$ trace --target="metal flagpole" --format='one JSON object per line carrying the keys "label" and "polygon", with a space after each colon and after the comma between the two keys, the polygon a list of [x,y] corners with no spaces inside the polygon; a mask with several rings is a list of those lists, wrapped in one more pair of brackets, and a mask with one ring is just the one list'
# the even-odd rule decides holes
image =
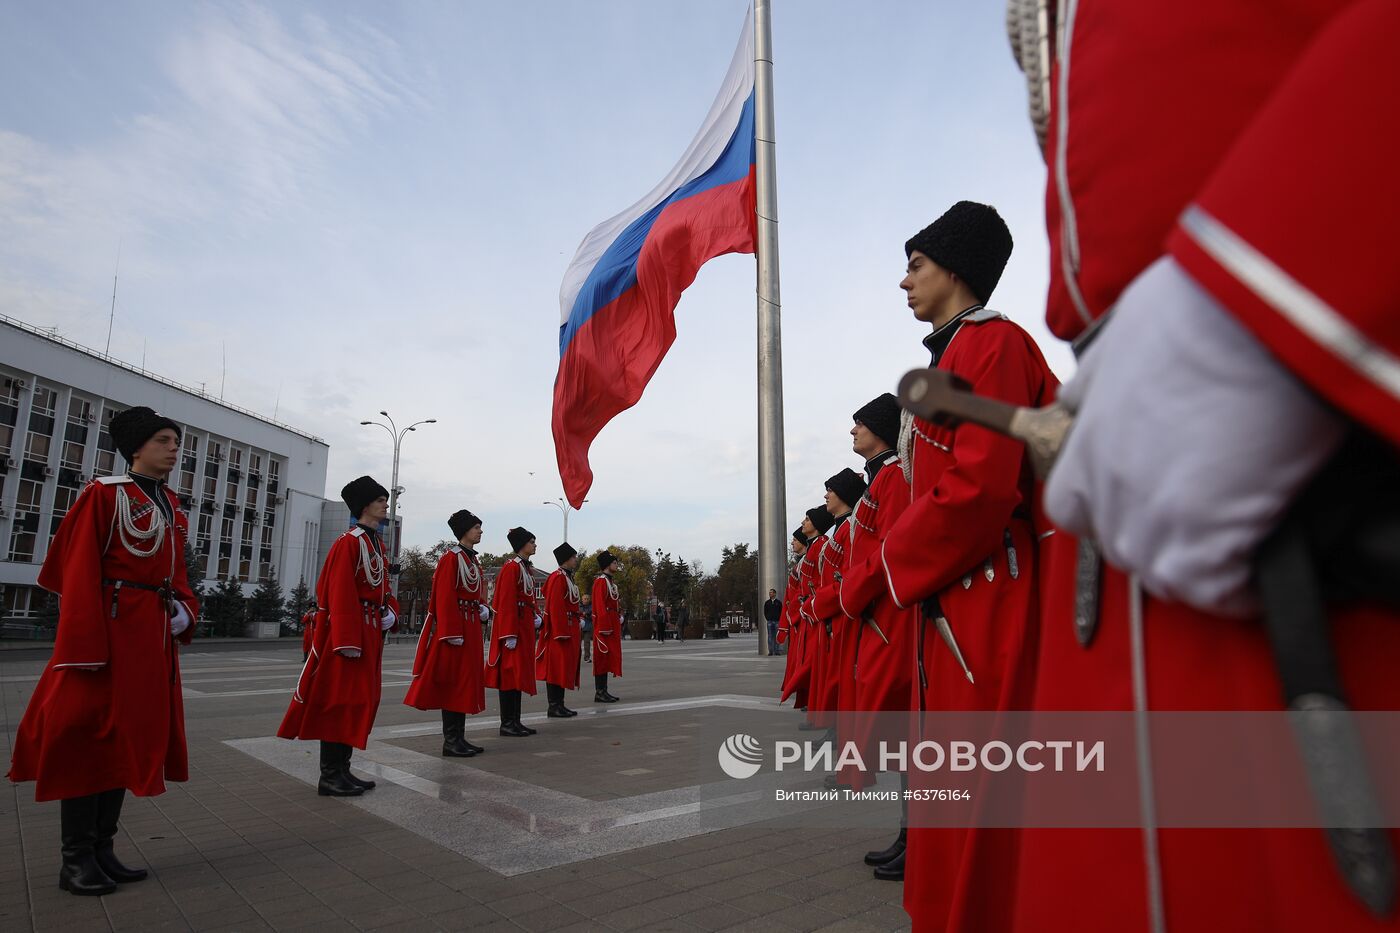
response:
{"label": "metal flagpole", "polygon": [[774,110],[772,88],[771,0],[754,0],[757,257],[757,313],[759,561],[756,598],[758,606],[759,654],[771,654],[762,606],[769,588],[783,592],[787,576],[784,528],[786,512],[781,349]]}

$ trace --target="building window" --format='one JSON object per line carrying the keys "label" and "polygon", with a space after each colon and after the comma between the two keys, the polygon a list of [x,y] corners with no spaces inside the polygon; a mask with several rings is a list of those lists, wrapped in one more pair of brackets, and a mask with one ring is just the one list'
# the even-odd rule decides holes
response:
{"label": "building window", "polygon": [[65,440],[62,450],[61,465],[72,470],[81,470],[86,446],[81,442]]}
{"label": "building window", "polygon": [[205,476],[203,495],[206,501],[212,502],[216,497],[217,484],[218,484],[217,476]]}
{"label": "building window", "polygon": [[8,457],[11,453],[11,447],[13,439],[13,426],[9,424],[0,424],[0,457]]}
{"label": "building window", "polygon": [[3,603],[3,617],[9,619],[29,618],[40,603],[41,599],[33,599],[31,604],[31,596],[36,588],[22,585],[9,585],[4,588]]}
{"label": "building window", "polygon": [[212,517],[209,513],[201,512],[198,517],[197,524],[197,541],[202,544],[206,543],[210,540],[212,525]]}
{"label": "building window", "polygon": [[178,488],[181,493],[188,496],[193,494],[198,462],[198,458],[200,439],[198,435],[186,433],[182,440],[182,451],[179,471]]}
{"label": "building window", "polygon": [[268,464],[268,482],[267,486],[269,496],[278,493],[280,486],[280,461],[270,458]]}
{"label": "building window", "polygon": [[42,482],[27,478],[21,478],[18,485],[14,517],[11,524],[11,535],[9,545],[9,559],[16,561],[32,561],[34,555],[39,527],[41,499],[43,492]]}
{"label": "building window", "polygon": [[35,433],[31,430],[26,439],[25,459],[37,464],[47,466],[52,442],[52,438],[46,434]]}
{"label": "building window", "polygon": [[21,390],[21,378],[5,374],[0,380],[0,405],[18,408],[19,398]]}
{"label": "building window", "polygon": [[260,474],[262,469],[262,458],[260,454],[250,452],[249,461],[249,470],[253,473]]}
{"label": "building window", "polygon": [[119,410],[109,406],[104,406],[98,438],[98,449],[94,467],[95,475],[101,476],[112,475],[116,473],[116,454],[115,447],[109,432],[109,422]]}
{"label": "building window", "polygon": [[41,384],[36,384],[34,391],[31,412],[50,417],[55,416],[57,393],[52,389]]}
{"label": "building window", "polygon": [[246,486],[245,505],[249,510],[256,510],[258,495],[258,490],[256,486],[251,484],[252,477],[249,477],[250,485]]}
{"label": "building window", "polygon": [[67,423],[75,425],[87,425],[95,420],[93,403],[75,394],[70,399]]}
{"label": "building window", "polygon": [[55,499],[49,534],[50,542],[60,526],[64,517],[76,501],[81,492],[79,488],[60,483],[56,489]]}

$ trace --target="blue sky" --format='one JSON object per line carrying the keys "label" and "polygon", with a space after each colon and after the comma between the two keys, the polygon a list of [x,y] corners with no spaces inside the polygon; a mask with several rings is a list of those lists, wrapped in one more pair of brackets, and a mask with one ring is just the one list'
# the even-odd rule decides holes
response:
{"label": "blue sky", "polygon": [[[324,436],[331,444],[329,492],[363,471],[389,482],[388,436],[357,424],[385,407],[401,421],[437,417],[404,445],[405,543],[430,543],[446,535],[445,515],[466,506],[485,518],[487,550],[503,550],[505,529],[524,523],[549,547],[558,541],[560,514],[540,503],[561,494],[549,428],[562,273],[584,233],[642,196],[671,168],[703,118],[731,56],[748,0],[597,0],[593,2],[31,3],[2,0],[0,13],[0,311],[101,348],[119,245],[122,269],[112,353],[185,383],[219,385],[221,346],[229,355],[225,398]],[[1018,245],[992,304],[1030,329],[1061,376],[1074,364],[1041,323],[1047,275],[1043,218],[1044,176],[998,4],[773,0],[789,514],[819,503],[824,478],[857,461],[849,450],[850,413],[927,358],[900,291],[904,240],[961,197],[997,204]],[[594,488],[569,529],[577,547],[636,542],[716,566],[722,545],[756,540],[754,259],[730,255],[707,264],[678,307],[678,341],[639,405],[618,417],[593,446]]]}

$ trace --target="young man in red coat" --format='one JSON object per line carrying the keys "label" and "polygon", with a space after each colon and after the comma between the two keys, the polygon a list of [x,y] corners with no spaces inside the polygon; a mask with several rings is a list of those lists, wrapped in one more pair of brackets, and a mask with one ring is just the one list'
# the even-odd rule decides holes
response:
{"label": "young man in red coat", "polygon": [[303,657],[304,662],[308,659],[314,640],[314,624],[318,609],[314,600],[301,617]]}
{"label": "young man in red coat", "polygon": [[320,608],[311,652],[294,690],[292,700],[277,733],[283,739],[320,739],[319,796],[358,796],[375,786],[375,781],[355,777],[350,771],[352,748],[364,748],[377,713],[381,692],[384,633],[397,625],[397,604],[392,594],[384,546],[378,530],[388,512],[388,490],[368,476],[361,476],[343,487],[340,495],[357,523],[334,541],[318,579],[316,599]]}
{"label": "young man in red coat", "polygon": [[619,594],[612,577],[623,565],[609,550],[598,554],[600,573],[592,584],[592,598],[594,609],[593,656],[593,670],[595,682],[595,703],[616,703],[619,699],[608,691],[608,675],[622,676],[621,621]]}
{"label": "young man in red coat", "polygon": [[[798,599],[792,610],[792,628],[797,629],[795,639],[801,646],[797,658],[788,670],[792,676],[783,683],[783,694],[778,703],[792,696],[795,707],[805,713],[819,680],[815,665],[818,635],[816,622],[809,613],[809,608],[819,575],[819,563],[827,543],[826,533],[832,526],[832,515],[823,505],[809,510],[802,517],[800,530],[809,543],[797,564],[798,588]],[[797,727],[806,730],[816,727],[808,720]]]}
{"label": "young man in red coat", "polygon": [[126,475],[102,478],[89,483],[59,526],[39,575],[39,584],[60,597],[55,648],[18,726],[9,776],[13,782],[35,780],[37,801],[60,799],[62,862],[58,886],[77,895],[99,895],[113,892],[116,883],[140,881],[148,872],[126,867],[114,856],[113,842],[127,789],[142,797],[164,793],[164,780],[186,782],[188,774],[177,642],[189,644],[199,606],[188,583],[184,556],[188,524],[165,480],[177,461],[181,433],[178,425],[148,408],[136,407],[113,416],[108,432],[131,467]]}
{"label": "young man in red coat", "polygon": [[[811,604],[810,614],[817,619],[821,631],[828,633],[822,696],[818,705],[808,707],[825,712],[828,726],[835,728],[840,720],[847,719],[842,714],[855,709],[854,654],[858,627],[848,624],[835,596],[849,559],[849,544],[853,530],[851,522],[854,507],[863,497],[866,488],[865,479],[847,467],[826,481],[826,509],[834,517],[835,529],[820,562],[820,582]],[[844,742],[850,723],[848,719],[842,725],[841,738]],[[830,597],[823,601],[823,592]]]}
{"label": "young man in red coat", "polygon": [[565,706],[565,691],[579,689],[581,618],[582,609],[579,590],[572,577],[579,563],[577,551],[566,542],[555,548],[553,553],[558,567],[547,579],[544,590],[545,610],[536,663],[536,678],[546,682],[548,703],[547,718],[569,718],[578,714]]}
{"label": "young man in red coat", "polygon": [[[867,490],[854,509],[847,565],[841,585],[818,595],[818,612],[839,613],[858,629],[854,663],[855,689],[853,736],[866,763],[878,761],[878,739],[895,737],[877,726],[910,709],[914,648],[914,611],[898,607],[887,593],[880,553],[883,542],[910,502],[910,486],[897,453],[902,413],[893,394],[884,393],[853,414],[853,451],[866,458]],[[867,853],[864,862],[875,867],[875,877],[885,881],[903,879],[908,805],[896,840],[888,848]],[[908,789],[907,774],[900,772],[901,786]]]}
{"label": "young man in red coat", "polygon": [[[800,668],[801,656],[801,629],[797,624],[797,609],[800,604],[801,594],[799,567],[807,548],[807,539],[800,526],[793,533],[790,547],[795,559],[789,571],[787,583],[783,596],[783,606],[778,629],[777,643],[785,645],[785,666],[780,695],[784,700],[788,694],[787,685],[793,681],[796,669]],[[800,707],[806,697],[800,697],[794,702]]]}
{"label": "young man in red coat", "polygon": [[[1052,101],[1048,207],[1052,263],[1047,322],[1059,337],[1077,340],[1091,321],[1108,319],[1062,396],[1077,419],[1046,486],[1046,511],[1068,532],[1093,537],[1104,555],[1097,616],[1076,627],[1074,560],[1055,570],[1045,589],[1036,707],[1050,710],[1281,711],[1286,682],[1272,652],[1258,588],[1261,542],[1298,518],[1299,493],[1323,469],[1328,489],[1369,517],[1393,494],[1400,429],[1400,286],[1395,219],[1400,180],[1393,163],[1400,79],[1388,47],[1400,28],[1400,4],[1312,0],[1274,17],[1238,0],[1185,3],[1163,17],[1139,4],[1084,2],[1057,5],[1063,36],[1055,51],[1062,90]],[[1322,829],[1207,829],[1027,830],[1017,893],[1018,919],[1027,927],[1058,915],[1078,931],[1217,930],[1396,930],[1394,874],[1353,853],[1337,853],[1357,875],[1342,874]],[[1335,656],[1336,682],[1352,710],[1400,710],[1400,619],[1379,604],[1352,603],[1309,614]],[[1378,469],[1336,462],[1368,445]],[[1384,477],[1380,497],[1361,484],[1368,474]],[[1347,566],[1346,548],[1362,537],[1350,530],[1336,548]],[[1172,65],[1152,75],[1143,56]],[[1392,828],[1380,837],[1400,849]]]}
{"label": "young man in red coat", "polygon": [[829,532],[834,523],[834,518],[824,505],[807,510],[802,528],[812,541],[798,567],[804,598],[798,610],[798,622],[804,627],[802,673],[800,681],[793,686],[805,689],[804,702],[798,707],[809,715],[800,729],[811,730],[825,727],[819,703],[824,694],[825,661],[829,637],[825,629],[812,612],[812,601],[821,581],[824,554],[830,543]]}
{"label": "young man in red coat", "polygon": [[[908,447],[912,501],[892,526],[882,547],[883,566],[891,596],[899,608],[920,610],[915,636],[918,709],[931,711],[1026,710],[1030,705],[1037,639],[1035,481],[1023,444],[978,426],[936,424],[915,418]],[[1052,401],[1058,384],[1030,335],[1002,315],[985,307],[1012,251],[1012,235],[993,207],[963,200],[906,243],[907,275],[900,284],[915,317],[934,328],[925,341],[933,365],[969,383],[977,393],[1021,406],[1038,407]],[[1015,829],[980,830],[970,842],[968,830],[914,828],[907,835],[905,904],[918,930],[953,928],[996,929],[1012,908],[1006,893],[1015,873]],[[945,626],[959,650],[954,652],[942,634]],[[878,574],[879,568],[867,566],[865,576]]]}
{"label": "young man in red coat", "polygon": [[485,710],[482,653],[482,625],[491,616],[486,605],[486,582],[474,549],[482,537],[481,520],[467,510],[460,510],[448,518],[448,525],[459,543],[447,549],[438,561],[431,586],[429,614],[419,638],[413,669],[413,679],[403,703],[421,710],[441,709],[444,739],[442,751],[443,757],[471,757],[485,750],[465,739],[465,716]]}
{"label": "young man in red coat", "polygon": [[522,527],[510,529],[507,536],[514,555],[503,564],[496,578],[492,601],[494,619],[485,672],[485,686],[498,690],[501,721],[500,735],[504,737],[525,737],[538,732],[521,723],[522,693],[536,694],[535,657],[536,633],[543,623],[537,611],[533,571],[530,560],[537,548],[535,536]]}

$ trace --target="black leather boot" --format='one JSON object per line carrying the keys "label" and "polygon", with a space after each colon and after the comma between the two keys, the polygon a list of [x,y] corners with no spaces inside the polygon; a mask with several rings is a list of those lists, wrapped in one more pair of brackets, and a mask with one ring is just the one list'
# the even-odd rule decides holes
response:
{"label": "black leather boot", "polygon": [[532,735],[537,734],[537,730],[523,724],[521,720],[522,711],[523,693],[520,691],[515,691],[514,706],[513,706],[515,726],[523,731],[527,735]]}
{"label": "black leather boot", "polygon": [[467,748],[473,752],[473,754],[482,754],[486,749],[483,747],[470,742],[463,738],[462,744]]}
{"label": "black leather boot", "polygon": [[128,868],[119,861],[114,853],[114,841],[126,791],[123,787],[98,794],[97,827],[98,836],[94,852],[98,866],[116,883],[128,883],[143,880],[148,876],[147,870]]}
{"label": "black leather boot", "polygon": [[376,782],[370,779],[363,779],[356,776],[350,771],[350,763],[353,752],[353,747],[345,743],[340,743],[343,772],[350,782],[366,791],[375,788]]}
{"label": "black leather boot", "polygon": [[318,795],[340,797],[361,796],[364,792],[365,788],[351,781],[348,775],[348,755],[342,761],[342,749],[348,750],[348,746],[338,743],[322,741],[320,749],[320,778],[318,784]]}
{"label": "black leather boot", "polygon": [[62,862],[58,887],[75,895],[98,896],[112,893],[116,888],[116,883],[102,869],[96,860],[95,849],[98,839],[97,822],[98,818],[99,794],[82,797],[63,799],[61,803],[61,846]]}
{"label": "black leather boot", "polygon": [[500,691],[499,699],[501,710],[501,719],[500,736],[505,737],[524,737],[530,735],[518,721],[520,702],[520,691]]}
{"label": "black leather boot", "polygon": [[443,710],[441,714],[443,723],[443,731],[444,739],[442,749],[442,757],[472,757],[477,753],[466,744],[464,737],[465,713]]}
{"label": "black leather boot", "polygon": [[905,850],[907,837],[907,830],[902,828],[893,843],[885,849],[867,852],[864,858],[865,865],[878,866],[889,864],[897,857],[902,856]]}
{"label": "black leather boot", "polygon": [[885,864],[875,867],[873,871],[874,878],[878,880],[899,881],[904,881],[905,851],[901,850],[898,855]]}
{"label": "black leather boot", "polygon": [[568,718],[569,714],[563,705],[564,691],[563,686],[552,684],[547,684],[547,695],[548,703],[547,718]]}

